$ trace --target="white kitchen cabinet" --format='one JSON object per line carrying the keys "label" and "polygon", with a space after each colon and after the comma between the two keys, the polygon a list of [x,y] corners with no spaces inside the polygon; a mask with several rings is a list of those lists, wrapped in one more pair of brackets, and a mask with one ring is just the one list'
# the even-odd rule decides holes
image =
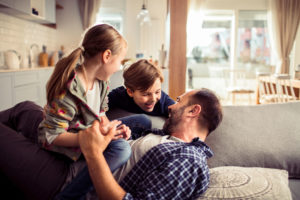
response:
{"label": "white kitchen cabinet", "polygon": [[32,101],[40,105],[41,105],[40,88],[41,87],[37,84],[32,84],[30,85],[26,85],[14,88],[14,104],[20,103],[20,102],[28,100]]}
{"label": "white kitchen cabinet", "polygon": [[55,6],[56,8],[56,4],[55,0],[45,0],[45,20],[50,23],[53,24],[57,23],[56,22],[56,11]]}
{"label": "white kitchen cabinet", "polygon": [[12,88],[13,82],[13,80],[12,73],[0,73],[0,95],[1,93],[0,102],[0,110],[2,110],[11,107],[13,103],[13,96],[12,91],[13,93],[13,86]]}
{"label": "white kitchen cabinet", "polygon": [[14,1],[12,0],[0,0],[0,4],[4,6],[11,7],[15,6],[14,5]]}
{"label": "white kitchen cabinet", "polygon": [[[55,24],[56,22],[55,14],[56,10],[55,0],[0,0],[0,11],[13,16],[31,21],[37,22],[43,24]],[[33,14],[33,9],[39,13],[37,14]]]}
{"label": "white kitchen cabinet", "polygon": [[39,92],[39,85],[40,83],[38,71],[34,70],[35,71],[26,71],[14,72],[14,86],[13,90],[14,104],[27,100],[30,100],[35,102],[40,105],[41,98]]}
{"label": "white kitchen cabinet", "polygon": [[38,69],[33,69],[22,71],[4,72],[0,72],[0,91],[1,95],[0,106],[0,110],[6,109],[11,107],[16,104],[27,100],[32,101],[43,107],[46,103],[46,84],[52,73],[53,68],[36,68]]}
{"label": "white kitchen cabinet", "polygon": [[31,0],[12,0],[13,4],[13,5],[12,9],[13,8],[24,13],[29,14],[27,15],[31,14]]}

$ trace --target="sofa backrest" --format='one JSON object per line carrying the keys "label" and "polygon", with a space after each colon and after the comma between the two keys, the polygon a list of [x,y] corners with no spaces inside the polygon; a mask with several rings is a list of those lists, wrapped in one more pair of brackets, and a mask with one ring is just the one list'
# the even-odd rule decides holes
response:
{"label": "sofa backrest", "polygon": [[206,143],[212,148],[214,155],[208,162],[210,167],[227,166],[265,167],[270,168],[284,169],[288,171],[290,177],[300,178],[300,102],[293,102],[289,103],[274,104],[262,105],[240,106],[223,106],[224,117],[222,122],[218,128],[206,139]]}
{"label": "sofa backrest", "polygon": [[[292,102],[288,103],[261,105],[239,106],[223,106],[224,117],[220,125],[215,131],[211,133],[205,141],[214,152],[214,156],[208,160],[210,168],[222,166],[266,167],[271,168],[284,169],[289,172],[289,177],[300,178],[300,102]],[[120,109],[114,109],[107,113],[108,119],[113,119],[134,114]],[[153,128],[162,128],[165,118],[161,117],[150,116]]]}

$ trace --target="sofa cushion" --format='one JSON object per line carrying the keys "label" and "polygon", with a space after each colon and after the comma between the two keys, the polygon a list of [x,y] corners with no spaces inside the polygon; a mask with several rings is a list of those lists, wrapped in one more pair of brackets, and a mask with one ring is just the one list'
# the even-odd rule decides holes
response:
{"label": "sofa cushion", "polygon": [[241,199],[254,200],[290,200],[292,199],[290,190],[288,186],[288,175],[287,171],[283,170],[263,168],[255,168],[233,167],[219,167],[210,169],[210,183],[209,187],[205,193],[203,193],[199,199],[227,199],[236,200]]}
{"label": "sofa cushion", "polygon": [[240,106],[224,106],[224,117],[220,126],[206,139],[206,143],[211,147],[214,152],[214,156],[207,161],[211,168],[221,166],[265,167],[269,168],[286,169],[289,173],[289,177],[300,178],[300,125],[299,121],[300,111],[300,102],[295,102],[291,103],[272,104],[264,105]]}

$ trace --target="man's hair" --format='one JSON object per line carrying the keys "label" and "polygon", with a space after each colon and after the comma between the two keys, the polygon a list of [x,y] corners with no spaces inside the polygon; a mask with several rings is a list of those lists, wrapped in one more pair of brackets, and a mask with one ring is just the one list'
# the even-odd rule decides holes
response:
{"label": "man's hair", "polygon": [[217,96],[211,90],[204,88],[202,88],[193,94],[190,98],[188,104],[189,105],[199,104],[201,107],[201,112],[199,118],[199,125],[202,126],[206,127],[208,130],[208,134],[209,134],[216,129],[222,120],[223,116],[221,103],[220,102]]}
{"label": "man's hair", "polygon": [[142,59],[132,64],[127,68],[124,70],[123,74],[124,80],[124,84],[125,86],[133,91],[138,90],[143,91],[141,92],[145,91],[151,87],[157,79],[158,77],[161,82],[163,82],[163,75],[160,69],[156,66],[150,62],[145,59]]}

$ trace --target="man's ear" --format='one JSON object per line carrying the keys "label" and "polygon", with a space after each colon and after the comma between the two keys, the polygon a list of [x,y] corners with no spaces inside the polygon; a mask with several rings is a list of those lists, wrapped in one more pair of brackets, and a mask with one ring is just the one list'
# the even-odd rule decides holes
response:
{"label": "man's ear", "polygon": [[126,87],[127,94],[131,97],[133,97],[133,91],[131,89],[127,88]]}
{"label": "man's ear", "polygon": [[193,117],[198,116],[200,115],[201,111],[201,106],[199,104],[195,104],[191,106],[190,107],[189,112],[189,116]]}
{"label": "man's ear", "polygon": [[104,51],[102,55],[102,57],[103,63],[107,63],[112,55],[112,54],[111,50],[108,49]]}

